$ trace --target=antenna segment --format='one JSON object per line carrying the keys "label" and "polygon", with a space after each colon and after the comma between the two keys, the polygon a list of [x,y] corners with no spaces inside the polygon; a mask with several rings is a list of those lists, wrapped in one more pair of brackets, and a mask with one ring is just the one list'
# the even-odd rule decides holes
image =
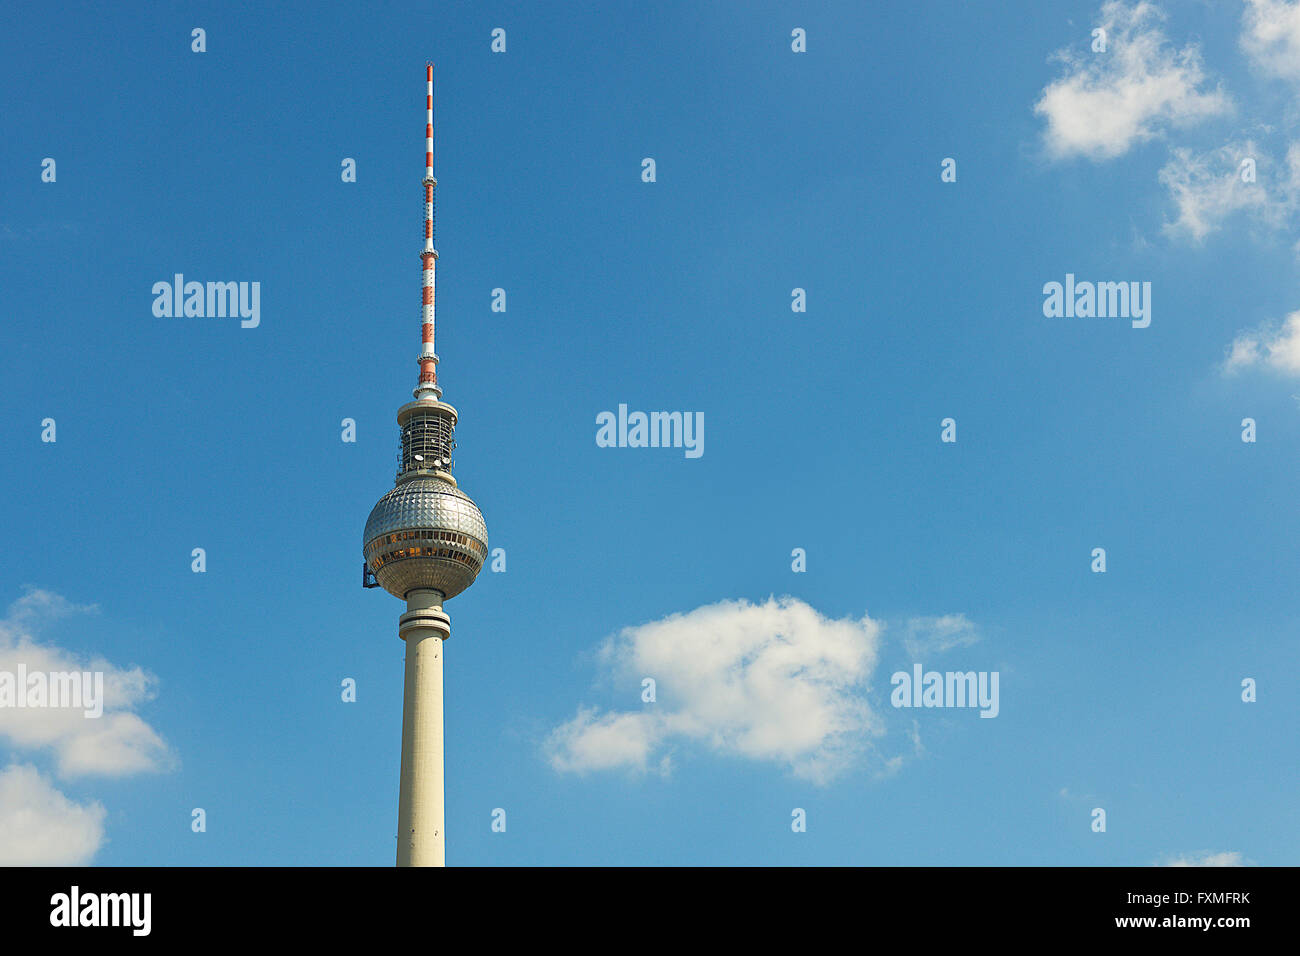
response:
{"label": "antenna segment", "polygon": [[431,61],[426,67],[427,96],[426,149],[426,168],[423,182],[425,214],[425,241],[422,253],[422,349],[418,360],[420,369],[419,382],[413,393],[417,400],[441,398],[441,391],[437,383],[436,366],[439,360],[434,348],[435,326],[435,269],[438,256],[434,246],[435,191],[436,187],[434,148],[434,66]]}

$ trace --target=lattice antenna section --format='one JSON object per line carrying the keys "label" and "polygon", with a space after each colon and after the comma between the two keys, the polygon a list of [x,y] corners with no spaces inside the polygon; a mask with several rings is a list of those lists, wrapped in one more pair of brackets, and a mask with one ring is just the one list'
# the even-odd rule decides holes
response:
{"label": "lattice antenna section", "polygon": [[455,438],[455,419],[437,413],[425,415],[412,415],[401,427],[401,444],[398,479],[417,473],[449,472],[454,464]]}

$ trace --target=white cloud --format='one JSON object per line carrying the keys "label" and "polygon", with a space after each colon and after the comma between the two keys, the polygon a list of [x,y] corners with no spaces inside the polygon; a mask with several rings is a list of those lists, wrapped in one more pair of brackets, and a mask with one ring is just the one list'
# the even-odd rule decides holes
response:
{"label": "white cloud", "polygon": [[926,656],[945,652],[953,648],[972,645],[981,638],[975,625],[962,614],[950,614],[937,617],[914,617],[905,622],[904,648],[914,661],[921,661]]}
{"label": "white cloud", "polygon": [[652,752],[661,742],[663,730],[657,715],[633,712],[599,714],[598,709],[579,707],[577,716],[554,730],[549,739],[552,764],[557,770],[582,772],[590,770],[607,770],[621,767],[645,771]]}
{"label": "white cloud", "polygon": [[88,864],[102,843],[105,809],[97,802],[79,804],[70,800],[32,766],[14,764],[0,771],[0,866],[79,866]]}
{"label": "white cloud", "polygon": [[624,676],[637,686],[644,675],[656,679],[657,702],[644,704],[640,710],[602,713],[592,708],[579,708],[576,716],[553,730],[545,744],[555,770],[577,772],[622,768],[639,771],[664,766],[673,742],[696,742],[722,754],[781,764],[803,779],[825,784],[849,767],[881,729],[863,694],[878,653],[881,626],[870,618],[831,620],[801,601],[788,597],[755,604],[744,601],[725,601],[628,629],[603,644],[599,659],[611,674]]}
{"label": "white cloud", "polygon": [[1255,64],[1266,73],[1292,80],[1300,80],[1300,3],[1281,0],[1248,0],[1243,18],[1242,46]]}
{"label": "white cloud", "polygon": [[1149,1],[1130,6],[1116,0],[1108,0],[1101,9],[1100,24],[1107,32],[1107,51],[1080,55],[1064,51],[1057,55],[1067,65],[1063,76],[1046,86],[1033,111],[1046,118],[1045,142],[1049,155],[1057,159],[1080,155],[1097,161],[1121,156],[1134,145],[1157,136],[1165,126],[1185,126],[1230,110],[1230,100],[1220,88],[1202,90],[1206,80],[1196,44],[1174,50],[1157,24],[1164,14]]}
{"label": "white cloud", "polygon": [[1185,854],[1168,860],[1161,865],[1172,867],[1237,867],[1254,865],[1251,861],[1244,859],[1242,854],[1237,851],[1215,853],[1206,851],[1194,854]]}
{"label": "white cloud", "polygon": [[97,718],[88,716],[83,708],[55,707],[0,707],[0,739],[13,748],[31,750],[48,749],[53,753],[60,776],[97,774],[115,776],[167,768],[173,758],[161,736],[134,711],[152,697],[156,679],[139,667],[117,668],[101,657],[76,654],[52,645],[38,642],[32,632],[42,621],[93,610],[74,605],[53,593],[34,589],[12,604],[6,618],[0,622],[0,671],[17,674],[22,666],[28,672],[98,672],[103,674],[103,714]]}
{"label": "white cloud", "polygon": [[1238,335],[1229,347],[1223,367],[1224,373],[1233,374],[1250,368],[1263,367],[1291,376],[1300,375],[1300,310],[1289,314],[1280,325],[1265,325],[1258,329]]}

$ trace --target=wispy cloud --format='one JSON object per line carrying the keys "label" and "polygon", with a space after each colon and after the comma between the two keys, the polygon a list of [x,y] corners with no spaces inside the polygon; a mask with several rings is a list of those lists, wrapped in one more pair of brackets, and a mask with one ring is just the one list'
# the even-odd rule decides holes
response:
{"label": "wispy cloud", "polygon": [[75,615],[99,613],[98,605],[77,605],[56,593],[28,586],[23,596],[11,603],[4,619],[0,619],[0,640],[8,638],[12,641],[19,637],[23,629]]}
{"label": "wispy cloud", "polygon": [[904,626],[903,646],[913,660],[921,660],[927,656],[940,654],[957,647],[969,646],[979,641],[980,633],[976,626],[962,614],[950,614],[937,617],[915,617],[908,620]]}
{"label": "wispy cloud", "polygon": [[1101,9],[1099,24],[1107,33],[1107,52],[1076,53],[1064,50],[1056,55],[1065,65],[1064,74],[1047,86],[1033,109],[1046,120],[1045,145],[1050,156],[1059,159],[1079,156],[1098,161],[1120,157],[1136,144],[1159,136],[1166,127],[1186,126],[1231,111],[1231,102],[1221,87],[1209,88],[1197,44],[1174,48],[1158,25],[1164,14],[1150,1],[1130,6],[1117,0],[1108,0]]}
{"label": "wispy cloud", "polygon": [[11,241],[24,243],[59,239],[80,235],[82,230],[79,224],[71,222],[42,222],[34,224],[22,224],[0,223],[0,241]]}
{"label": "wispy cloud", "polygon": [[1300,376],[1300,311],[1291,312],[1281,323],[1271,323],[1238,335],[1230,345],[1222,367],[1225,374],[1231,375],[1255,368],[1263,368],[1288,376]]}
{"label": "wispy cloud", "polygon": [[1171,867],[1238,867],[1255,865],[1250,861],[1245,859],[1239,851],[1219,852],[1202,851],[1198,853],[1180,855],[1166,859],[1159,865]]}
{"label": "wispy cloud", "polygon": [[[1172,237],[1200,242],[1235,215],[1242,214],[1252,221],[1270,229],[1284,229],[1297,209],[1297,200],[1300,196],[1300,144],[1292,144],[1283,165],[1274,164],[1251,139],[1204,152],[1178,148],[1171,151],[1171,159],[1159,172],[1159,179],[1168,189],[1177,210],[1177,219],[1165,224],[1165,232]],[[1247,160],[1253,165],[1253,175],[1245,178]]]}
{"label": "wispy cloud", "polygon": [[1300,80],[1300,3],[1283,0],[1248,0],[1243,15],[1242,47],[1256,66],[1267,74],[1295,81]]}

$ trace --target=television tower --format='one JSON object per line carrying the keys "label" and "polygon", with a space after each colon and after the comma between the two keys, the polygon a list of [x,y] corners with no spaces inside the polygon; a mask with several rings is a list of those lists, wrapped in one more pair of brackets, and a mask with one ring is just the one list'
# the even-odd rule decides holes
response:
{"label": "television tower", "polygon": [[441,400],[436,369],[439,360],[434,350],[435,202],[433,63],[426,67],[427,101],[424,246],[421,253],[423,282],[422,347],[418,357],[420,373],[413,400],[399,408],[397,419],[401,434],[400,460],[394,487],[377,502],[368,517],[363,536],[363,586],[378,586],[407,603],[399,622],[398,635],[406,643],[397,866],[440,866],[445,865],[443,751],[443,642],[450,637],[450,621],[442,604],[473,584],[488,554],[487,530],[480,510],[459,488],[451,472],[457,410]]}

